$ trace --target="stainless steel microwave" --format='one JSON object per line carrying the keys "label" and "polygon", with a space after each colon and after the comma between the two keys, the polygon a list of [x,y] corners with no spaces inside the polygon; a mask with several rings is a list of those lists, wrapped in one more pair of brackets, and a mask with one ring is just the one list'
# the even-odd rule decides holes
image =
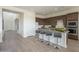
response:
{"label": "stainless steel microwave", "polygon": [[67,26],[68,28],[72,27],[74,27],[72,28],[77,27],[78,23],[78,21],[67,21]]}

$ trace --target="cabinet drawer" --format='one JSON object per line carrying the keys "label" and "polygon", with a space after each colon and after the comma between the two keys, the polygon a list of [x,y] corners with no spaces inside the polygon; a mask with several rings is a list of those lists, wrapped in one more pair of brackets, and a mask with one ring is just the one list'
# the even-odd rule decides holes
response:
{"label": "cabinet drawer", "polygon": [[70,35],[69,33],[68,38],[71,39],[78,40],[78,36],[76,35]]}

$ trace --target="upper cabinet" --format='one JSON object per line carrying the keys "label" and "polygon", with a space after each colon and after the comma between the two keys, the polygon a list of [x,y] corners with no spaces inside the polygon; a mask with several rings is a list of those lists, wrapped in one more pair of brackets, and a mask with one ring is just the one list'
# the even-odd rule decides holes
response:
{"label": "upper cabinet", "polygon": [[77,21],[78,19],[78,12],[73,13],[67,14],[67,20],[70,21]]}
{"label": "upper cabinet", "polygon": [[47,20],[49,19],[37,18],[36,19],[36,23],[37,21],[39,25],[50,25],[50,21]]}
{"label": "upper cabinet", "polygon": [[51,18],[47,18],[48,25],[49,24],[55,26],[56,24],[56,22],[55,17],[49,17]]}
{"label": "upper cabinet", "polygon": [[67,21],[77,21],[78,19],[78,12],[73,12],[75,13],[71,13],[64,15],[53,17],[43,19],[41,18],[36,18],[36,21],[41,25],[51,25],[55,26],[58,19],[59,20],[63,20],[65,28],[67,25]]}
{"label": "upper cabinet", "polygon": [[66,20],[67,22],[66,17],[66,15],[62,15],[64,16],[60,16],[52,17],[48,18],[47,21],[49,24],[54,26],[55,28],[57,21],[58,20],[63,20],[65,27],[66,25]]}
{"label": "upper cabinet", "polygon": [[36,18],[36,23],[37,21],[39,25],[44,25],[46,23],[42,20],[44,19],[38,18]]}

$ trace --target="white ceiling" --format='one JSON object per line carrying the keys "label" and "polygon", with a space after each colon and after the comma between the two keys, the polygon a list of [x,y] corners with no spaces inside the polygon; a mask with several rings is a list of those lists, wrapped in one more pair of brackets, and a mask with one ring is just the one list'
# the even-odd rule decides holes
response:
{"label": "white ceiling", "polygon": [[62,11],[67,10],[71,8],[73,8],[73,6],[17,6],[17,8],[21,8],[27,10],[34,11],[36,14],[41,15],[46,15],[52,13],[54,13]]}

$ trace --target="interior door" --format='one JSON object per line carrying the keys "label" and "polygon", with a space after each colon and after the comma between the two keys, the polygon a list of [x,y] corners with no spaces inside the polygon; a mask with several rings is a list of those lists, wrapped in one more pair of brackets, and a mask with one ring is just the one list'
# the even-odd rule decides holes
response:
{"label": "interior door", "polygon": [[18,33],[19,29],[19,19],[16,19],[15,22],[15,29]]}

